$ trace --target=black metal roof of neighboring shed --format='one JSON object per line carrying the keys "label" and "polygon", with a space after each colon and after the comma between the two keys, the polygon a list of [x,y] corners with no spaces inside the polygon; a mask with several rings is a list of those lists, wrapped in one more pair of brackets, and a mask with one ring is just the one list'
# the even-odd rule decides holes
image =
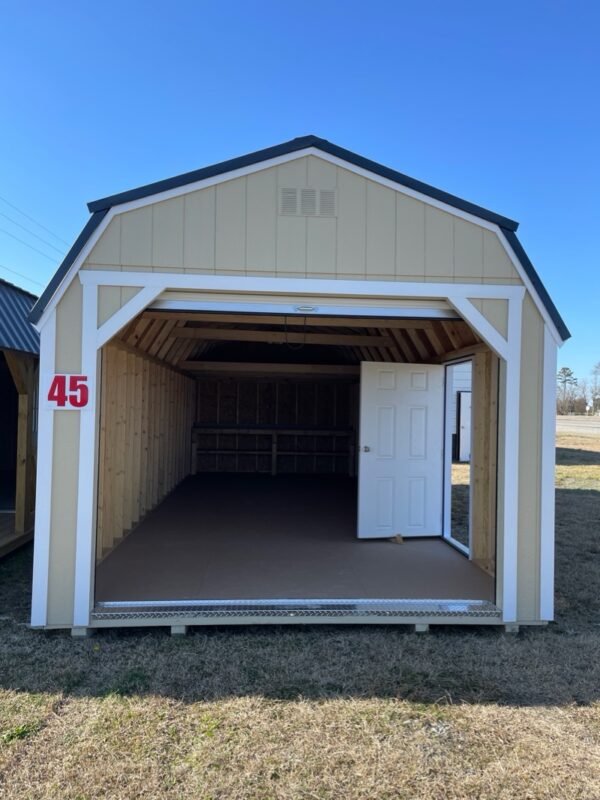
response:
{"label": "black metal roof of neighboring shed", "polygon": [[37,299],[36,296],[17,286],[0,278],[0,349],[7,349],[39,355],[39,335],[28,319],[30,313]]}
{"label": "black metal roof of neighboring shed", "polygon": [[39,320],[47,304],[87,241],[111,207],[144,198],[213,177],[312,147],[443,203],[498,225],[507,237],[526,273],[534,286],[563,340],[570,338],[570,333],[548,294],[531,262],[526,255],[516,236],[519,223],[508,218],[410,177],[313,135],[308,135],[271,147],[150,184],[90,202],[87,209],[93,214],[31,312],[30,319],[34,324]]}

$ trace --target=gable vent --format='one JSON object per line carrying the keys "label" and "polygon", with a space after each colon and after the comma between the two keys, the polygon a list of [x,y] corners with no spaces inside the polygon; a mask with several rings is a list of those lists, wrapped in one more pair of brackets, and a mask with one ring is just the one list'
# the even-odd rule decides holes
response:
{"label": "gable vent", "polygon": [[317,211],[317,193],[315,189],[309,188],[303,188],[301,191],[301,215],[314,215]]}
{"label": "gable vent", "polygon": [[297,189],[293,188],[282,188],[281,193],[280,208],[281,214],[291,214],[296,215],[298,211]]}
{"label": "gable vent", "polygon": [[281,215],[336,217],[336,190],[320,190],[310,187],[299,188],[280,188],[280,199],[279,206]]}
{"label": "gable vent", "polygon": [[336,206],[335,202],[336,196],[335,190],[320,190],[319,212],[321,216],[328,216],[333,217],[336,213]]}

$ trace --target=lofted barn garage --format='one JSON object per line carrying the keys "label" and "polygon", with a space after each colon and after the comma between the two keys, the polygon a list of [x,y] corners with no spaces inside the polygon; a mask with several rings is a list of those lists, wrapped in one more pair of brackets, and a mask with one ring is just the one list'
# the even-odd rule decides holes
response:
{"label": "lofted barn garage", "polygon": [[552,618],[554,369],[556,348],[569,334],[515,236],[517,223],[416,181],[314,137],[306,138],[89,204],[92,218],[32,313],[41,333],[40,469],[50,475],[37,513],[32,625],[70,628],[78,634],[102,626],[166,625],[179,632],[189,625],[255,622],[399,622],[425,628],[431,623],[539,624]]}

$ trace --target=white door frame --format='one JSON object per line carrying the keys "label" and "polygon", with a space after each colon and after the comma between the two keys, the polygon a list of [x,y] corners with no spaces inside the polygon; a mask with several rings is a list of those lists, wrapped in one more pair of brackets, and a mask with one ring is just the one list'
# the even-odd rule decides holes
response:
{"label": "white door frame", "polygon": [[[176,273],[86,270],[78,272],[83,288],[82,341],[82,373],[88,376],[91,397],[97,399],[82,415],[79,451],[79,490],[76,539],[76,569],[74,599],[74,626],[89,626],[93,602],[98,424],[99,349],[163,292],[182,290],[214,293],[211,311],[231,293],[261,295],[270,308],[279,302],[281,313],[306,317],[307,311],[297,311],[297,306],[315,303],[315,313],[334,314],[336,307],[344,306],[344,298],[361,298],[361,307],[351,307],[355,316],[390,313],[390,309],[379,306],[378,301],[397,300],[400,307],[403,299],[445,300],[471,325],[494,352],[506,362],[504,469],[503,531],[501,596],[504,622],[517,621],[517,560],[520,372],[521,364],[521,318],[524,286],[473,284],[290,278],[263,278]],[[40,501],[36,523],[36,556],[34,568],[37,584],[34,588],[35,610],[31,623],[44,626],[47,619],[47,567],[51,504],[42,507]],[[140,291],[98,328],[97,321],[98,289],[104,287],[139,287]],[[503,336],[472,303],[471,299],[506,299],[508,307],[507,337]],[[55,412],[48,412],[46,423],[40,425],[40,466],[51,462],[53,417]],[[52,325],[44,324],[41,331],[43,352],[49,349]],[[251,302],[246,310],[256,313],[262,311],[263,303]],[[48,483],[47,474],[38,474],[40,487]],[[288,303],[290,294],[296,298],[293,304]]]}
{"label": "white door frame", "polygon": [[[443,504],[443,537],[450,540],[453,545],[467,556],[471,557],[472,517],[472,460],[469,461],[469,471],[470,475],[469,490],[468,525],[469,545],[465,546],[460,542],[452,537],[451,520],[452,488],[452,437],[448,420],[448,411],[453,388],[447,378],[448,368],[466,363],[474,364],[472,358],[463,358],[458,360],[445,363],[445,385],[444,426],[444,472],[443,489],[444,493]],[[471,433],[472,431],[472,416],[471,418]]]}

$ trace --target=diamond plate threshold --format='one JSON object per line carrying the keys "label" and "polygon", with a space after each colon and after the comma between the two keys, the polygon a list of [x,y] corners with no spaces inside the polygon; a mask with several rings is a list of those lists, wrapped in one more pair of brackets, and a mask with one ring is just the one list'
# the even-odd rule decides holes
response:
{"label": "diamond plate threshold", "polygon": [[110,621],[144,619],[202,618],[261,617],[280,618],[283,622],[286,618],[303,617],[412,617],[501,618],[501,610],[491,602],[483,600],[385,599],[311,599],[307,600],[265,599],[266,600],[142,601],[131,602],[119,601],[97,603],[91,614],[92,621]]}

